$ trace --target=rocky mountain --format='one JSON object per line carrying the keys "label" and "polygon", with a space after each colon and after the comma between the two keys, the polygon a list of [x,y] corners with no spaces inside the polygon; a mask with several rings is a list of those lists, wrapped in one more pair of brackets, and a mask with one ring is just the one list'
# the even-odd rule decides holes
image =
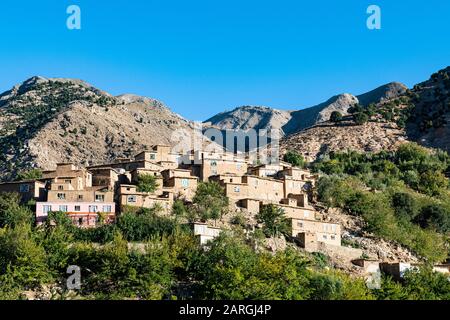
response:
{"label": "rocky mountain", "polygon": [[192,123],[173,113],[159,101],[133,95],[124,95],[115,97],[80,80],[68,79],[49,79],[41,77],[34,77],[0,95],[0,176],[7,180],[24,168],[38,167],[51,170],[58,162],[72,162],[80,164],[93,164],[108,161],[118,157],[130,157],[146,146],[158,143],[171,144],[171,134],[178,129],[191,130]]}
{"label": "rocky mountain", "polygon": [[440,148],[450,152],[450,66],[433,74],[430,79],[414,86],[409,95],[411,108],[409,108],[409,121],[406,128],[409,137],[428,147]]}
{"label": "rocky mountain", "polygon": [[313,160],[331,151],[341,151],[349,149],[364,152],[376,152],[382,150],[392,150],[405,141],[415,141],[427,147],[438,148],[450,152],[450,66],[432,75],[430,79],[417,85],[413,89],[404,91],[401,85],[395,86],[400,90],[393,94],[395,88],[375,105],[375,112],[369,122],[357,126],[349,116],[339,123],[323,122],[285,137],[281,142],[282,151],[290,149],[301,153],[309,159]]}
{"label": "rocky mountain", "polygon": [[332,112],[337,111],[344,115],[348,114],[348,109],[355,104],[359,104],[366,106],[372,103],[379,103],[396,97],[405,93],[408,88],[402,84],[397,82],[393,82],[382,86],[364,94],[356,96],[347,93],[338,95],[331,98],[325,102],[312,107],[299,110],[287,111],[262,107],[246,106],[237,108],[231,111],[223,112],[216,115],[204,122],[210,124],[223,130],[232,130],[237,129],[246,130],[252,128],[257,130],[261,129],[280,128],[285,135],[289,135],[320,123],[328,121]]}
{"label": "rocky mountain", "polygon": [[223,130],[234,130],[232,129],[243,130],[254,129],[256,130],[274,128],[282,128],[291,118],[290,112],[288,111],[279,110],[261,106],[243,106],[230,111],[220,113],[205,121],[205,122],[218,127]]}
{"label": "rocky mountain", "polygon": [[283,138],[280,144],[282,155],[288,150],[294,150],[302,154],[308,161],[312,161],[330,152],[353,150],[363,152],[378,152],[382,150],[392,151],[397,149],[400,144],[408,140],[407,134],[404,129],[398,127],[395,123],[383,122],[369,122],[362,125],[356,125],[350,120],[346,120],[337,125],[329,122],[316,125],[307,129]]}

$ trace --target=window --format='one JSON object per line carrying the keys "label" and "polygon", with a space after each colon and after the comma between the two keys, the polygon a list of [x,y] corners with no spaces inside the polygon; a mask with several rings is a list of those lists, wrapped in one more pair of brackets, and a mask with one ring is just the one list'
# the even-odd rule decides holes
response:
{"label": "window", "polygon": [[65,193],[58,193],[57,195],[57,199],[60,200],[65,200],[66,198],[66,197]]}
{"label": "window", "polygon": [[79,206],[75,206],[74,211],[79,212],[81,211],[81,207]]}
{"label": "window", "polygon": [[310,216],[309,212],[307,211],[304,212],[304,217],[307,218]]}
{"label": "window", "polygon": [[68,210],[68,209],[67,205],[60,205],[59,207],[59,211],[63,212],[67,212]]}
{"label": "window", "polygon": [[211,161],[210,164],[212,166],[217,166],[217,162],[215,161]]}
{"label": "window", "polygon": [[59,185],[58,188],[58,190],[64,190],[64,187],[61,185]]}
{"label": "window", "polygon": [[156,155],[154,154],[150,154],[150,158],[151,160],[155,160],[156,159]]}
{"label": "window", "polygon": [[331,235],[331,240],[335,240],[335,236],[333,235]]}
{"label": "window", "polygon": [[19,188],[19,192],[24,193],[29,192],[30,188],[30,186],[28,185],[20,185]]}
{"label": "window", "polygon": [[83,223],[83,219],[81,218],[78,219],[78,224],[81,226]]}
{"label": "window", "polygon": [[240,187],[239,186],[235,186],[234,188],[234,192],[239,193],[240,191]]}
{"label": "window", "polygon": [[89,211],[90,213],[94,213],[98,212],[98,207],[95,205],[90,205],[89,207]]}
{"label": "window", "polygon": [[242,168],[241,164],[236,164],[236,168],[237,170],[241,170],[241,166]]}
{"label": "window", "polygon": [[323,239],[326,240],[327,240],[327,235],[323,235]]}
{"label": "window", "polygon": [[128,196],[127,198],[127,202],[132,203],[136,203],[137,199],[136,201],[136,196],[132,195],[133,196]]}
{"label": "window", "polygon": [[73,182],[70,180],[64,180],[64,183],[66,184],[70,184]]}
{"label": "window", "polygon": [[182,187],[187,188],[189,185],[189,180],[187,179],[182,179],[181,182]]}
{"label": "window", "polygon": [[104,195],[100,194],[96,194],[95,197],[95,201],[98,202],[104,202]]}
{"label": "window", "polygon": [[112,212],[112,206],[108,205],[107,206],[103,206],[103,212],[107,212],[108,213]]}
{"label": "window", "polygon": [[43,208],[43,213],[45,214],[49,214],[47,213],[51,212],[52,208],[51,205],[44,205]]}
{"label": "window", "polygon": [[78,200],[83,200],[83,195],[79,194],[81,195],[78,195]]}
{"label": "window", "polygon": [[297,222],[297,226],[301,228],[303,228],[303,223],[301,222]]}

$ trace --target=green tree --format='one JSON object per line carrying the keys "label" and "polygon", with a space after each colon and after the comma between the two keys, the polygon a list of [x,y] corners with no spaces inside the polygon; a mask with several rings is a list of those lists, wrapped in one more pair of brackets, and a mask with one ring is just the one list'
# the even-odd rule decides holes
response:
{"label": "green tree", "polygon": [[330,122],[337,123],[341,121],[343,117],[342,114],[338,111],[333,111],[330,116]]}
{"label": "green tree", "polygon": [[353,119],[356,124],[358,125],[362,125],[369,121],[369,117],[366,113],[362,112],[358,112],[353,115]]}
{"label": "green tree", "polygon": [[416,216],[418,214],[419,208],[418,204],[414,196],[409,193],[403,192],[398,192],[393,195],[392,200],[392,205],[395,211],[396,216],[401,219],[405,219],[409,221],[413,220]]}
{"label": "green tree", "polygon": [[290,151],[287,151],[283,158],[284,161],[289,163],[293,165],[294,166],[302,168],[305,166],[305,160],[303,156],[297,152],[292,150],[288,150]]}
{"label": "green tree", "polygon": [[158,187],[158,184],[157,179],[154,175],[148,174],[139,174],[137,180],[137,191],[140,192],[152,193],[155,192]]}
{"label": "green tree", "polygon": [[29,225],[33,225],[35,220],[35,216],[33,212],[27,207],[21,206],[20,203],[21,199],[19,194],[15,193],[0,193],[0,227],[9,226],[13,227],[20,224],[24,223]]}
{"label": "green tree", "polygon": [[269,204],[262,207],[260,211],[256,216],[258,223],[263,223],[263,230],[266,236],[277,236],[281,234],[289,234],[289,222],[285,215],[285,213],[283,209],[273,204]]}
{"label": "green tree", "polygon": [[175,216],[175,220],[178,222],[179,219],[182,218],[187,217],[188,213],[188,210],[182,200],[178,199],[174,201],[172,208],[172,214]]}
{"label": "green tree", "polygon": [[198,186],[195,194],[193,198],[194,207],[198,217],[203,221],[211,219],[217,220],[224,214],[228,212],[229,200],[226,196],[223,188],[219,183],[212,181],[214,182],[201,182]]}
{"label": "green tree", "polygon": [[30,170],[18,172],[16,179],[17,181],[30,180],[41,179],[42,177],[42,171],[39,169],[30,169]]}
{"label": "green tree", "polygon": [[9,273],[15,282],[23,288],[36,288],[43,284],[47,283],[52,280],[47,263],[47,255],[44,249],[40,244],[40,240],[37,234],[33,233],[30,225],[26,224],[20,224],[13,228],[9,227],[0,229],[0,274]]}
{"label": "green tree", "polygon": [[442,205],[438,204],[431,204],[423,207],[418,215],[414,221],[419,224],[422,228],[427,228],[431,227],[441,232],[445,233],[450,231],[450,212],[447,208]]}

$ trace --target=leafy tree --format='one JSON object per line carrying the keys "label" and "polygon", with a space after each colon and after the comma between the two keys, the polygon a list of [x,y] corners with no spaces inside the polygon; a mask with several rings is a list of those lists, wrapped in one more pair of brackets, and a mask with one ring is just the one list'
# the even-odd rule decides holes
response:
{"label": "leafy tree", "polygon": [[172,208],[172,213],[175,217],[176,221],[177,221],[181,218],[183,218],[187,216],[188,210],[184,204],[182,200],[178,199],[174,201]]}
{"label": "leafy tree", "polygon": [[336,123],[341,121],[343,117],[341,113],[338,111],[333,111],[330,116],[330,120],[331,122]]}
{"label": "leafy tree", "polygon": [[419,183],[418,190],[424,193],[432,196],[436,196],[442,193],[447,191],[449,182],[448,180],[442,172],[430,171],[426,171],[421,174]]}
{"label": "leafy tree", "polygon": [[403,219],[410,221],[414,219],[418,213],[419,208],[416,199],[410,193],[402,192],[398,192],[393,195],[392,200],[392,205],[398,218]]}
{"label": "leafy tree", "polygon": [[303,156],[295,151],[290,150],[288,151],[287,151],[283,158],[284,161],[289,163],[293,165],[294,166],[302,168],[305,167],[305,160]]}
{"label": "leafy tree", "polygon": [[7,227],[0,230],[0,274],[8,274],[13,278],[15,282],[23,288],[35,288],[53,279],[48,269],[46,252],[40,244],[38,236],[32,232],[31,226],[26,224],[15,225],[15,228]]}
{"label": "leafy tree", "polygon": [[358,125],[362,125],[369,121],[369,117],[366,113],[362,112],[358,112],[353,115],[353,119],[356,124]]}
{"label": "leafy tree", "polygon": [[158,187],[158,183],[156,178],[154,175],[148,174],[139,174],[137,180],[138,178],[137,185],[137,191],[140,192],[152,193],[155,192]]}
{"label": "leafy tree", "polygon": [[20,205],[21,198],[19,194],[15,193],[0,193],[0,227],[9,226],[13,227],[17,225],[25,223],[29,225],[33,225],[35,220],[35,216],[33,212],[28,208]]}
{"label": "leafy tree", "polygon": [[450,231],[450,211],[442,205],[436,204],[432,204],[426,206],[422,208],[418,216],[416,217],[415,222],[419,224],[423,228],[427,228],[431,227],[441,232],[445,233]]}
{"label": "leafy tree", "polygon": [[352,106],[348,109],[348,113],[352,114],[359,113],[364,111],[364,108],[359,104],[354,104],[356,105]]}
{"label": "leafy tree", "polygon": [[42,171],[39,169],[33,169],[26,171],[22,171],[18,173],[16,179],[17,181],[30,180],[41,179],[42,177]]}
{"label": "leafy tree", "polygon": [[195,195],[193,199],[194,206],[197,216],[203,221],[211,219],[217,220],[219,218],[228,211],[229,201],[225,194],[223,187],[218,183],[213,181],[214,182],[203,182],[199,183]]}
{"label": "leafy tree", "polygon": [[301,257],[293,250],[279,251],[275,256],[267,253],[257,253],[240,239],[222,234],[220,237],[209,243],[205,252],[199,252],[193,259],[194,263],[193,276],[199,283],[198,291],[199,298],[216,299],[304,299],[308,297],[309,288],[308,279],[307,261]]}
{"label": "leafy tree", "polygon": [[118,218],[117,225],[117,229],[122,233],[124,238],[129,241],[144,241],[152,238],[153,237],[161,237],[165,235],[173,233],[176,228],[175,222],[167,217],[159,216],[155,208],[150,209],[144,208],[140,208],[135,211],[125,208],[125,210]]}
{"label": "leafy tree", "polygon": [[450,300],[450,283],[447,276],[433,271],[431,267],[422,267],[418,270],[410,270],[405,272],[404,279],[403,290],[405,290],[408,295],[408,299],[419,300]]}
{"label": "leafy tree", "polygon": [[273,204],[269,204],[262,207],[260,211],[256,216],[258,223],[263,223],[263,230],[266,236],[277,236],[281,234],[289,234],[289,222],[285,215],[285,213],[283,209]]}

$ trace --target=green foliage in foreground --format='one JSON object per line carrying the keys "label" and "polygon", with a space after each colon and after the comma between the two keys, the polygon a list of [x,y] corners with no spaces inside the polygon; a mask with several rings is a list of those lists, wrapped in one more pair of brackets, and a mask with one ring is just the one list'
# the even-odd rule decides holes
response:
{"label": "green foliage in foreground", "polygon": [[433,153],[415,144],[404,144],[395,152],[381,152],[376,154],[351,152],[331,154],[329,158],[323,159],[314,164],[314,170],[324,173],[318,183],[317,190],[319,199],[329,206],[334,207],[339,207],[354,215],[360,216],[366,221],[366,229],[383,238],[396,241],[408,247],[421,256],[433,262],[442,262],[448,255],[448,237],[450,230],[450,200],[449,179],[444,176],[449,167],[450,161],[447,154],[439,151]]}
{"label": "green foliage in foreground", "polygon": [[305,167],[306,162],[303,156],[295,151],[291,150],[290,150],[288,151],[287,151],[283,158],[284,161],[289,163],[293,165],[294,166],[302,168]]}
{"label": "green foliage in foreground", "polygon": [[[77,292],[78,297],[84,299],[311,299],[316,300],[345,299],[449,299],[450,287],[443,277],[430,271],[409,274],[404,285],[388,279],[384,280],[382,290],[369,290],[363,280],[351,278],[339,271],[329,271],[327,258],[320,254],[308,256],[291,244],[286,249],[275,254],[263,251],[255,251],[253,235],[244,236],[239,227],[231,233],[226,232],[202,248],[193,235],[170,218],[157,218],[154,211],[125,212],[126,218],[115,226],[104,226],[88,231],[75,229],[63,213],[51,213],[47,223],[37,228],[28,222],[16,220],[13,224],[0,227],[0,299],[22,299],[25,291],[36,290],[43,286],[60,283],[63,291],[61,298],[67,297],[68,292],[65,287],[67,265],[78,265],[81,269],[81,290]],[[103,243],[94,243],[92,239],[104,235]],[[139,242],[129,242],[130,238],[139,239]],[[170,229],[165,223],[171,221]]]}

